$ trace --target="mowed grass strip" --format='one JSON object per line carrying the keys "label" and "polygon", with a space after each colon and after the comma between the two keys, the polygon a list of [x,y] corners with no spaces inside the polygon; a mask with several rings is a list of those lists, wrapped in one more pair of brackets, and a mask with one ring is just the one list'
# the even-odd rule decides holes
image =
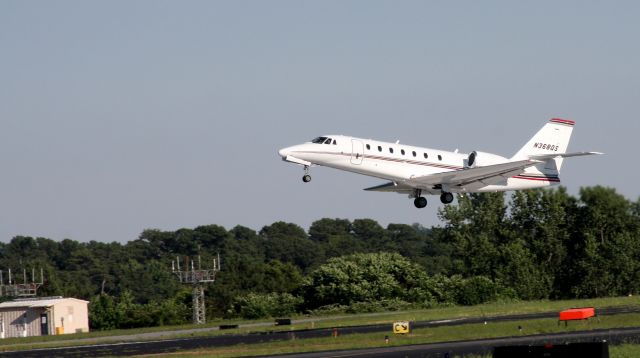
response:
{"label": "mowed grass strip", "polygon": [[[623,344],[625,345],[609,346],[609,358],[635,358],[640,357],[640,345],[634,344]],[[179,354],[169,355],[166,357],[177,357],[177,356],[186,358],[197,357],[214,357],[215,355],[208,354],[204,351],[197,353],[193,352],[186,354]],[[465,355],[464,358],[492,358],[491,353],[486,355]],[[456,355],[451,358],[460,358],[460,356]],[[234,356],[240,356],[239,354]]]}
{"label": "mowed grass strip", "polygon": [[[159,333],[161,336],[135,338],[140,341],[149,340],[183,338],[207,336],[226,334],[240,334],[252,332],[275,331],[317,328],[327,328],[359,325],[382,324],[390,324],[395,321],[426,321],[474,317],[494,316],[556,311],[574,307],[588,307],[592,306],[598,308],[628,306],[640,306],[640,297],[626,297],[552,301],[546,300],[493,303],[471,306],[438,307],[429,309],[406,311],[399,311],[365,314],[343,314],[320,316],[291,316],[295,320],[305,320],[305,322],[297,323],[291,326],[273,326],[273,319],[265,320],[220,320],[212,321],[206,325],[190,325],[155,327],[121,330],[101,331],[53,336],[38,336],[22,338],[11,338],[0,340],[0,351],[34,349],[95,344],[114,343],[129,341],[138,334]],[[255,324],[266,323],[271,325],[258,327],[248,327],[221,331],[212,329],[221,324]],[[199,329],[195,332],[190,332],[191,329]]]}
{"label": "mowed grass strip", "polygon": [[331,319],[329,315],[323,320],[315,323],[315,328],[321,328],[368,324],[378,324],[404,320],[415,321],[427,321],[473,317],[494,316],[560,311],[565,309],[579,307],[594,307],[598,308],[628,306],[640,306],[640,296],[626,296],[622,297],[553,301],[547,300],[490,303],[472,306],[462,306],[440,307],[429,309],[410,311],[387,312],[373,315],[363,314]]}
{"label": "mowed grass strip", "polygon": [[621,345],[615,346],[610,346],[609,349],[610,354],[610,358],[635,358],[640,357],[640,345],[636,344],[625,344]]}
{"label": "mowed grass strip", "polygon": [[[206,349],[162,355],[159,357],[170,357],[174,356],[187,357],[206,356],[221,357],[257,356],[318,351],[340,350],[396,346],[465,340],[546,334],[601,329],[638,326],[640,321],[640,313],[634,313],[600,317],[599,321],[595,319],[570,322],[566,327],[555,319],[540,319],[500,322],[490,322],[486,324],[474,324],[418,329],[407,335],[393,335],[390,328],[389,332],[343,335],[336,338],[329,337],[325,338],[297,339],[256,344],[252,345],[242,344],[234,346]],[[637,352],[638,345],[631,345],[623,352]],[[385,343],[385,336],[389,336],[389,343]]]}

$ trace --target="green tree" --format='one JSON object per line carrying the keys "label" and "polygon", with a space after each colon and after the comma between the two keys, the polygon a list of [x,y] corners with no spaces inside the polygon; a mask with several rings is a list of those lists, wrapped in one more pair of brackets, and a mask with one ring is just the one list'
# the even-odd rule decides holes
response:
{"label": "green tree", "polygon": [[534,261],[534,257],[527,248],[523,240],[516,240],[504,245],[500,248],[501,256],[503,259],[497,271],[497,275],[496,279],[513,289],[519,298],[529,300],[545,298],[549,295],[550,285],[549,279],[553,280],[553,277],[547,277],[540,272],[540,267]]}
{"label": "green tree", "polygon": [[312,223],[312,224],[309,230],[309,237],[314,241],[328,241],[331,236],[342,235],[349,235],[351,232],[351,223],[346,219],[335,219],[323,218]]}
{"label": "green tree", "polygon": [[92,297],[89,306],[89,319],[91,330],[109,330],[117,328],[119,324],[119,317],[113,297],[105,294],[103,294]]}
{"label": "green tree", "polygon": [[492,278],[496,277],[496,271],[500,258],[500,245],[508,242],[510,237],[507,223],[506,206],[503,193],[481,193],[462,196],[458,201],[458,205],[446,205],[439,211],[439,215],[446,225],[442,234],[444,239],[452,243],[452,271],[463,276],[486,276]]}
{"label": "green tree", "polygon": [[370,251],[397,251],[397,246],[396,241],[390,240],[387,229],[386,230],[375,221],[371,219],[356,219],[351,226],[352,227],[353,235],[357,240],[363,242],[363,247]]}
{"label": "green tree", "polygon": [[601,297],[619,294],[625,294],[636,289],[637,285],[634,279],[637,275],[638,270],[636,262],[640,259],[640,249],[635,242],[640,232],[639,228],[640,224],[636,215],[633,204],[613,189],[598,186],[580,189],[580,198],[575,227],[580,229],[574,231],[572,237],[569,261],[571,268],[570,274],[568,279],[572,295],[579,297]]}
{"label": "green tree", "polygon": [[265,255],[267,260],[278,260],[284,262],[290,262],[296,265],[305,271],[322,261],[324,256],[323,252],[318,244],[308,239],[306,234],[303,229],[294,224],[281,222],[277,222],[269,226],[265,226],[259,234],[265,241]]}
{"label": "green tree", "polygon": [[[506,281],[515,283],[522,282],[529,282],[529,287],[522,285],[517,290],[523,299],[536,299],[562,296],[562,291],[567,289],[560,275],[566,270],[565,263],[567,255],[567,245],[571,237],[571,228],[575,219],[574,214],[577,207],[576,200],[568,196],[562,187],[556,190],[531,190],[514,192],[511,202],[511,227],[513,239],[523,244],[522,248],[518,250],[517,258],[520,274],[518,279],[514,278],[510,280],[503,276]],[[516,270],[516,260],[511,260],[512,264],[510,270]],[[533,277],[523,277],[524,272],[529,272]]]}
{"label": "green tree", "polygon": [[231,239],[231,234],[227,230],[220,226],[216,225],[207,225],[205,226],[199,226],[194,229],[193,236],[194,240],[198,243],[199,247],[198,246],[199,251],[212,251],[219,252],[225,240]]}

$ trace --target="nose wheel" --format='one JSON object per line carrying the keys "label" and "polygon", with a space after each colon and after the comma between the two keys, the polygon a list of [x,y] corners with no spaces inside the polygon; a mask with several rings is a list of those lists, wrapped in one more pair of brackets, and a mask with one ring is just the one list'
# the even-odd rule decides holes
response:
{"label": "nose wheel", "polygon": [[309,166],[304,165],[304,171],[305,173],[302,178],[303,182],[307,183],[311,181],[311,177],[309,173]]}

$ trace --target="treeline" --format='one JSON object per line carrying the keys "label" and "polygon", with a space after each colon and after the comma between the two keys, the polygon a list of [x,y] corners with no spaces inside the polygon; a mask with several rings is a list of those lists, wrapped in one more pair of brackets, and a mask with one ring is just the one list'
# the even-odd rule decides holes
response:
{"label": "treeline", "polygon": [[176,256],[195,258],[199,255],[205,264],[219,253],[222,259],[222,269],[214,283],[207,288],[207,313],[209,317],[261,317],[313,311],[357,311],[451,304],[473,304],[490,300],[595,297],[635,294],[640,290],[640,201],[631,202],[608,187],[582,188],[577,197],[568,195],[564,189],[520,191],[508,196],[499,193],[467,195],[439,211],[443,226],[428,228],[418,225],[390,224],[385,228],[373,220],[320,219],[306,231],[294,223],[276,222],[257,231],[240,225],[229,230],[217,225],[209,225],[175,231],[145,230],[136,240],[125,243],[82,242],[18,236],[0,246],[0,268],[43,267],[46,283],[40,290],[40,295],[61,295],[91,300],[91,323],[94,328],[104,329],[190,322],[190,289],[180,285],[171,272],[171,262]]}

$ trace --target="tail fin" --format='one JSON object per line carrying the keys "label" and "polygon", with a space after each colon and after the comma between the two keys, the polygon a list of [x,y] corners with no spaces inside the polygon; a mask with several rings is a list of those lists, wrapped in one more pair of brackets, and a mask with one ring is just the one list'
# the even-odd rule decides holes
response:
{"label": "tail fin", "polygon": [[[520,160],[527,159],[531,156],[541,155],[558,154],[566,153],[567,149],[575,122],[568,120],[553,118],[538,131],[510,160]],[[563,157],[557,157],[548,161],[544,168],[538,168],[543,172],[553,172],[557,175],[562,165]]]}

